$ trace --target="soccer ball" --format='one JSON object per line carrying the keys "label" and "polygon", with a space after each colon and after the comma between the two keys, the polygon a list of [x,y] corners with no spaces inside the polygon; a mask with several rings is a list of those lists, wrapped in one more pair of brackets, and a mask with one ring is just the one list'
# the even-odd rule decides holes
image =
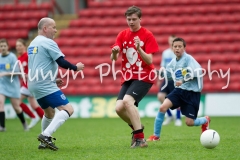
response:
{"label": "soccer ball", "polygon": [[218,133],[214,130],[210,129],[205,131],[201,134],[200,139],[200,141],[202,145],[206,148],[210,149],[214,148],[218,145],[220,141],[220,137]]}

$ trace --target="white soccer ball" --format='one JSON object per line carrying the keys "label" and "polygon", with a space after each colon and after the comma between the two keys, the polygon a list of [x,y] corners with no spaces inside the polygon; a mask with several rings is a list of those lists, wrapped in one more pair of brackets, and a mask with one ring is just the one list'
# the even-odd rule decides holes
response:
{"label": "white soccer ball", "polygon": [[219,132],[217,132],[214,130],[210,129],[205,131],[201,134],[200,140],[201,144],[206,148],[210,149],[214,148],[218,145],[220,141],[220,137],[218,133]]}

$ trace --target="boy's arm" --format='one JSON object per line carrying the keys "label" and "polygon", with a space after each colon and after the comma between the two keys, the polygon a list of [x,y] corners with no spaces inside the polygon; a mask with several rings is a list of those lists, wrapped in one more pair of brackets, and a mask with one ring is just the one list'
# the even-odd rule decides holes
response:
{"label": "boy's arm", "polygon": [[18,76],[26,73],[16,72],[2,72],[1,74],[0,72],[0,77],[7,76]]}
{"label": "boy's arm", "polygon": [[120,51],[120,47],[119,46],[115,46],[112,48],[111,59],[111,60],[115,60],[116,61],[118,57]]}

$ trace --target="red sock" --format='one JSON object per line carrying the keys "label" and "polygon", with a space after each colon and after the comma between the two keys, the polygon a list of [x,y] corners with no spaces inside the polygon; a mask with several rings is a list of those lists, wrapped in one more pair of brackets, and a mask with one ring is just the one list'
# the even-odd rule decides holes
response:
{"label": "red sock", "polygon": [[42,108],[41,107],[37,107],[35,110],[40,118],[42,119],[44,114],[44,112]]}
{"label": "red sock", "polygon": [[134,138],[137,139],[143,139],[144,137],[144,133],[142,132],[140,133],[134,134]]}
{"label": "red sock", "polygon": [[23,112],[27,114],[30,118],[35,118],[35,115],[33,113],[26,104],[22,103],[20,105],[21,109],[22,107]]}

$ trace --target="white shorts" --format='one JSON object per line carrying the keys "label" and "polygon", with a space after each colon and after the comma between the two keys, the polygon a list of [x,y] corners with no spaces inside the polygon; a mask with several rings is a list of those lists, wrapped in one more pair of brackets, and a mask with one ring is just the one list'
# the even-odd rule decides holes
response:
{"label": "white shorts", "polygon": [[29,97],[33,97],[33,96],[30,92],[26,87],[22,86],[20,90],[20,92],[21,94]]}

